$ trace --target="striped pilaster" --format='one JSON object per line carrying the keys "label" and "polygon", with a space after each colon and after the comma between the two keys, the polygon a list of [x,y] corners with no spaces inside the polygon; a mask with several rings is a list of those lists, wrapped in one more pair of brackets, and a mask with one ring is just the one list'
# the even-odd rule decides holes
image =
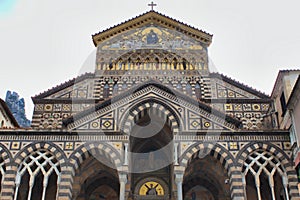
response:
{"label": "striped pilaster", "polygon": [[232,200],[244,200],[245,198],[245,189],[243,183],[242,176],[243,176],[241,172],[241,168],[233,167],[232,167],[228,170],[229,172],[229,177],[230,191]]}
{"label": "striped pilaster", "polygon": [[15,180],[17,168],[17,165],[14,163],[9,163],[6,167],[6,174],[5,172],[4,180],[3,184],[1,188],[1,200],[13,200],[14,196],[15,184]]}
{"label": "striped pilaster", "polygon": [[72,186],[73,182],[74,172],[73,168],[70,166],[69,166],[66,165],[61,167],[61,179],[60,183],[58,187],[58,200],[71,200],[72,198]]}

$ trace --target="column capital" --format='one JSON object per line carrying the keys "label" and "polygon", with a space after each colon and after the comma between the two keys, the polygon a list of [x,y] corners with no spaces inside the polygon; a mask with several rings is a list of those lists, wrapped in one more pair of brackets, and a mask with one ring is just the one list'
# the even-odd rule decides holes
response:
{"label": "column capital", "polygon": [[125,183],[126,185],[127,181],[127,174],[123,173],[119,173],[119,178],[120,182]]}
{"label": "column capital", "polygon": [[178,183],[182,183],[183,181],[183,175],[184,177],[183,173],[175,173],[175,182]]}

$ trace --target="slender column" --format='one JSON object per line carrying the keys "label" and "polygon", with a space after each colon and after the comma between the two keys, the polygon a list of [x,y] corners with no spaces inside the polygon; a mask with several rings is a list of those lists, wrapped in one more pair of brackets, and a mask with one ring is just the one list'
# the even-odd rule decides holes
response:
{"label": "slender column", "polygon": [[282,180],[284,188],[286,199],[287,200],[289,200],[288,183],[287,177],[283,176],[282,175]]}
{"label": "slender column", "polygon": [[125,146],[124,151],[124,165],[128,165],[128,143],[124,143],[124,148]]}
{"label": "slender column", "polygon": [[176,165],[180,164],[178,162],[178,143],[175,142],[174,145],[174,157],[175,165]]}
{"label": "slender column", "polygon": [[45,200],[46,191],[48,183],[48,176],[46,175],[44,176],[43,187],[42,200]]}
{"label": "slender column", "polygon": [[16,178],[16,180],[15,185],[16,183],[16,186],[14,200],[17,200],[18,192],[21,180],[21,176],[18,172]]}
{"label": "slender column", "polygon": [[255,181],[257,192],[258,200],[261,200],[260,183],[259,176],[257,173],[255,176]]}
{"label": "slender column", "polygon": [[175,182],[177,186],[177,197],[178,199],[176,200],[183,200],[182,186],[183,178],[183,174],[175,174]]}
{"label": "slender column", "polygon": [[29,185],[28,200],[31,200],[32,190],[34,183],[35,176],[30,175],[32,176],[30,176]]}
{"label": "slender column", "polygon": [[124,173],[120,174],[119,173],[120,187],[120,191],[119,200],[125,200],[125,185],[127,182],[127,174],[122,174]]}
{"label": "slender column", "polygon": [[269,183],[272,196],[272,200],[276,200],[274,186],[273,174],[269,174]]}

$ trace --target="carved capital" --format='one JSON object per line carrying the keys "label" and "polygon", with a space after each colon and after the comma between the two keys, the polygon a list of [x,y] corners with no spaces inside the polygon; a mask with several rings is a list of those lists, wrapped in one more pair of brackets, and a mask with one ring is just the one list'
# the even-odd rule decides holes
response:
{"label": "carved capital", "polygon": [[175,182],[176,184],[184,182],[183,181],[183,173],[176,173],[175,176]]}
{"label": "carved capital", "polygon": [[127,174],[122,173],[118,175],[120,176],[119,177],[120,183],[122,183],[126,184],[127,182]]}

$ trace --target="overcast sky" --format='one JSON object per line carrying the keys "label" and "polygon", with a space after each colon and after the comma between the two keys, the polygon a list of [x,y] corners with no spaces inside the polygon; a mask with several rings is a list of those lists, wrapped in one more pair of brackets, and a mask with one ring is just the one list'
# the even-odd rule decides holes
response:
{"label": "overcast sky", "polygon": [[[91,35],[150,10],[147,5],[150,1],[142,0],[31,0],[0,0],[0,97],[4,99],[7,90],[17,91],[25,99],[28,117],[32,117],[33,105],[31,101],[31,97],[77,76],[82,65],[95,48],[92,42]],[[300,0],[281,1],[277,0],[228,0],[224,1],[204,0],[159,0],[154,10],[213,34],[213,41],[209,49],[209,55],[218,71],[234,79],[266,93],[270,94],[279,69],[295,69],[300,67],[300,28],[299,24],[300,16]]]}

